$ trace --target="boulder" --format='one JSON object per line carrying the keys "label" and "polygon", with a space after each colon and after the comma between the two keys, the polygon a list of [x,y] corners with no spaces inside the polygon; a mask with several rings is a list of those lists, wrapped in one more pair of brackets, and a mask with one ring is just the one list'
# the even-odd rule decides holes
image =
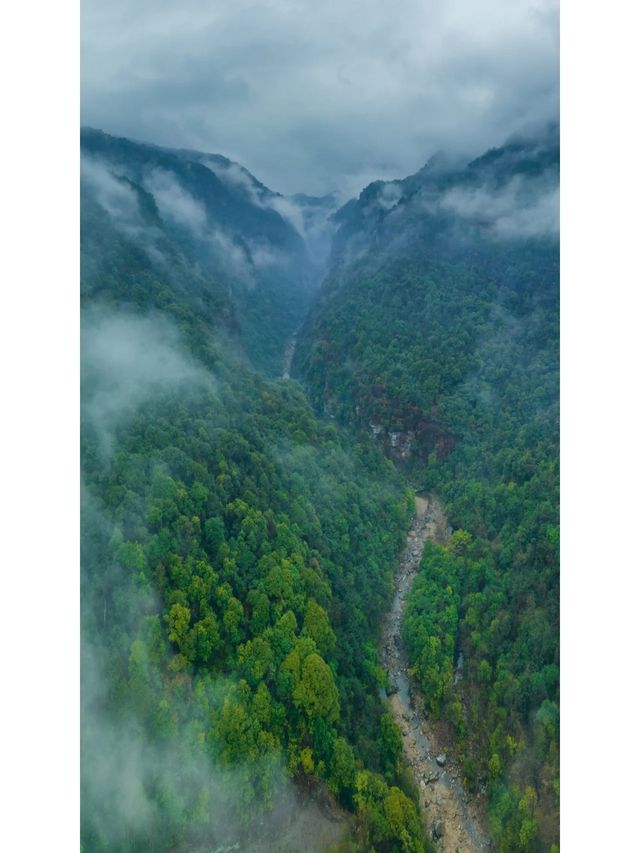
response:
{"label": "boulder", "polygon": [[436,762],[440,767],[444,767],[446,763],[446,755],[445,753],[441,753],[436,756]]}
{"label": "boulder", "polygon": [[431,833],[432,831],[432,839],[437,840],[444,836],[444,824],[442,820],[438,820],[433,823]]}

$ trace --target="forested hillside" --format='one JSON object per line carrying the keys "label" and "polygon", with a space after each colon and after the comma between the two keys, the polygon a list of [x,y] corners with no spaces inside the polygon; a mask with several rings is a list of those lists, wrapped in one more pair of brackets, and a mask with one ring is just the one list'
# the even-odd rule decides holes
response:
{"label": "forested hillside", "polygon": [[448,549],[428,545],[405,617],[404,634],[415,675],[431,712],[448,726],[464,766],[468,790],[488,789],[493,835],[499,850],[547,850],[558,841],[558,706],[559,700],[558,597],[558,150],[557,127],[535,138],[515,139],[463,167],[436,156],[422,171],[404,180],[371,185],[338,213],[330,272],[300,337],[293,372],[307,384],[316,411],[368,434],[407,475],[417,490],[434,490],[444,501],[455,532]]}
{"label": "forested hillside", "polygon": [[[337,212],[335,197],[280,196],[224,156],[154,147],[86,129],[82,135],[82,845],[84,851],[210,850],[240,844],[242,849],[273,851],[310,802],[342,851],[431,851],[401,736],[383,695],[390,685],[378,659],[381,627],[391,601],[393,576],[414,509],[413,490],[435,493],[444,503],[454,532],[447,546],[428,543],[406,609],[402,632],[414,678],[430,715],[457,751],[468,794],[487,793],[491,835],[498,851],[551,851],[558,842],[558,152],[557,127],[534,138],[515,139],[466,165],[438,156],[406,180],[374,183]],[[281,379],[283,356],[297,338],[291,379]],[[315,830],[305,830],[314,849],[326,849]],[[325,815],[341,808],[342,823]]]}
{"label": "forested hillside", "polygon": [[[87,128],[82,130],[83,248],[83,289],[119,300],[124,289],[136,288],[142,300],[151,289],[155,303],[175,314],[189,309],[209,321],[218,309],[217,299],[223,293],[234,310],[234,321],[242,340],[242,348],[256,369],[270,376],[280,373],[283,344],[303,319],[318,281],[326,249],[323,224],[335,205],[331,199],[286,198],[268,189],[243,167],[219,155],[162,148],[115,137]],[[94,271],[96,250],[109,270]],[[164,289],[159,291],[158,278],[163,279]]]}
{"label": "forested hillside", "polygon": [[[305,301],[292,296],[293,277],[268,280],[256,271],[253,289],[238,290],[238,281],[204,256],[201,244],[187,233],[195,197],[204,206],[207,224],[229,218],[248,241],[269,227],[270,242],[289,252],[292,269],[307,251],[302,240],[276,213],[232,203],[212,172],[185,156],[88,132],[83,136],[82,268],[82,849],[88,851],[209,850],[241,843],[243,849],[272,850],[301,807],[299,793],[321,782],[352,818],[343,823],[341,850],[429,850],[415,803],[415,791],[402,761],[400,736],[380,699],[385,680],[375,650],[379,627],[390,598],[392,573],[413,508],[413,497],[391,463],[370,441],[354,442],[345,429],[316,419],[298,383],[265,380],[254,366],[269,374]],[[149,163],[164,173],[156,185],[149,178]],[[171,207],[161,199],[168,185],[173,193]]]}

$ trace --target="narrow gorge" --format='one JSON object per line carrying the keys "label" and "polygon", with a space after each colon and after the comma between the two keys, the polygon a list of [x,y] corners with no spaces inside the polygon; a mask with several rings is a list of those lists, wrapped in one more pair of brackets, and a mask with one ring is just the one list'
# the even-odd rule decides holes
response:
{"label": "narrow gorge", "polygon": [[[454,190],[463,198],[482,187],[502,205],[516,181],[524,211],[553,197],[557,168],[555,134],[496,149],[463,167],[429,165],[403,180],[375,182],[338,209],[335,197],[280,196],[224,156],[147,145],[86,128],[82,135],[82,449],[83,847],[92,851],[210,851],[238,844],[242,850],[366,853],[468,853],[492,850],[557,853],[559,793],[558,717],[557,243],[549,236],[497,238],[498,222],[442,206]],[[123,791],[140,792],[134,809]]]}
{"label": "narrow gorge", "polygon": [[460,781],[461,774],[450,754],[449,745],[440,740],[424,709],[424,702],[412,682],[402,638],[402,620],[411,586],[418,572],[425,543],[430,540],[438,544],[446,544],[452,532],[440,503],[433,495],[416,497],[416,512],[407,536],[407,542],[394,578],[394,595],[392,604],[385,622],[382,640],[381,659],[389,679],[389,703],[392,715],[402,734],[404,753],[419,791],[421,812],[427,833],[444,853],[470,853],[492,849],[481,825],[481,809],[465,792]]}

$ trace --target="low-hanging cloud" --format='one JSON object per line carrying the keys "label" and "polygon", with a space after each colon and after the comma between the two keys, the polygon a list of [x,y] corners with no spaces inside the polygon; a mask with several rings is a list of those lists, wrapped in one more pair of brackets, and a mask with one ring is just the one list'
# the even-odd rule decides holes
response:
{"label": "low-hanging cloud", "polygon": [[559,233],[559,188],[557,183],[537,182],[532,185],[520,176],[516,176],[504,186],[497,189],[485,186],[472,188],[456,187],[445,193],[438,204],[445,211],[452,212],[464,219],[472,220],[486,227],[493,237],[502,239],[553,236]]}
{"label": "low-hanging cloud", "polygon": [[145,317],[120,312],[116,314],[106,310],[92,309],[84,314],[82,332],[82,408],[84,421],[94,432],[98,439],[101,451],[107,455],[112,450],[115,430],[135,414],[137,409],[158,393],[177,393],[198,387],[215,390],[215,379],[184,351],[176,329],[166,319],[150,315]]}
{"label": "low-hanging cloud", "polygon": [[123,175],[118,176],[112,172],[106,164],[96,158],[83,156],[81,160],[81,176],[82,184],[92,192],[97,202],[109,215],[118,229],[127,236],[138,241],[148,233],[148,228],[142,216],[136,191]]}
{"label": "low-hanging cloud", "polygon": [[256,4],[253,0],[205,4],[195,0],[169,5],[150,0],[113,0],[109,3],[86,0],[83,6],[82,121],[128,137],[223,154],[247,167],[269,186],[286,194],[301,192],[321,195],[348,186],[350,196],[374,179],[398,178],[417,171],[437,149],[471,156],[503,141],[520,127],[558,118],[558,0],[403,0],[398,5],[375,0],[327,0],[323,3],[284,0]]}
{"label": "low-hanging cloud", "polygon": [[390,182],[385,184],[384,184],[380,192],[379,192],[377,201],[384,209],[389,210],[395,206],[403,195],[401,185],[397,182]]}
{"label": "low-hanging cloud", "polygon": [[288,259],[285,253],[277,249],[266,239],[247,240],[247,244],[254,266],[260,270],[270,268],[282,268],[287,265]]}
{"label": "low-hanging cloud", "polygon": [[[202,720],[202,700],[192,698],[198,691],[170,691],[170,700],[159,689],[167,682],[145,643],[145,621],[163,616],[163,603],[151,590],[143,591],[127,573],[104,555],[104,544],[116,538],[120,530],[95,492],[85,483],[82,490],[83,555],[82,562],[81,723],[81,781],[83,842],[88,849],[165,849],[225,853],[239,849],[248,853],[277,853],[284,849],[305,849],[317,853],[338,840],[346,828],[329,820],[317,802],[304,800],[286,772],[286,755],[277,748],[246,764],[229,765],[215,756],[215,732],[203,743],[197,735],[198,728],[210,729],[212,713],[220,710],[236,679],[232,675],[205,676],[201,685],[206,696],[206,713]],[[136,669],[142,677],[142,705],[119,701],[115,681],[132,668],[132,655],[136,646]],[[140,715],[153,704],[170,724],[159,735]],[[261,779],[268,780],[270,797],[268,803],[254,797]]]}
{"label": "low-hanging cloud", "polygon": [[238,244],[233,238],[217,228],[211,228],[206,235],[206,240],[222,264],[226,272],[231,275],[237,284],[241,284],[250,289],[255,285],[254,265],[245,244]]}
{"label": "low-hanging cloud", "polygon": [[275,211],[286,221],[294,227],[303,238],[305,234],[305,226],[303,214],[299,204],[293,200],[271,191],[260,185],[244,167],[237,163],[233,162],[224,163],[205,156],[201,159],[202,163],[215,172],[216,176],[226,184],[234,189],[239,191],[254,205],[262,209]]}
{"label": "low-hanging cloud", "polygon": [[161,215],[164,220],[181,229],[188,231],[192,237],[217,259],[225,271],[238,282],[249,288],[255,285],[255,268],[265,264],[265,246],[256,246],[258,257],[257,262],[248,245],[241,245],[219,227],[210,222],[205,205],[191,194],[179,181],[174,174],[164,169],[157,168],[150,171],[144,178],[145,188],[153,195]]}
{"label": "low-hanging cloud", "polygon": [[98,204],[109,216],[116,230],[144,251],[152,262],[161,266],[165,265],[165,258],[159,244],[162,235],[158,227],[148,222],[142,214],[138,192],[129,181],[124,169],[120,175],[113,172],[108,165],[98,158],[84,155],[81,159],[81,176],[82,186],[90,192]]}
{"label": "low-hanging cloud", "polygon": [[[238,806],[246,795],[247,782],[244,767],[224,768],[214,763],[205,750],[190,743],[188,728],[163,740],[150,737],[134,714],[109,712],[109,695],[113,686],[103,650],[83,636],[82,647],[82,796],[84,833],[90,837],[97,837],[111,849],[125,849],[133,840],[157,846],[162,828],[168,825],[165,801],[170,801],[173,833],[183,823],[180,849],[195,849],[189,842],[189,835],[206,837],[212,849],[232,849],[246,833]],[[274,804],[288,813],[295,809],[295,793],[284,772],[282,756],[275,755],[269,759],[273,765],[270,775],[274,789]],[[279,816],[268,811],[263,818],[265,836],[277,833]],[[213,691],[211,710],[222,703],[228,684],[221,678]],[[179,712],[188,717],[191,712],[185,701]]]}
{"label": "low-hanging cloud", "polygon": [[226,184],[241,191],[255,206],[264,207],[270,206],[268,202],[265,198],[265,195],[270,195],[264,189],[259,186],[246,169],[237,163],[233,162],[224,163],[205,156],[201,161],[205,165],[213,171]]}
{"label": "low-hanging cloud", "polygon": [[197,234],[203,233],[207,226],[207,217],[206,210],[203,204],[195,199],[188,191],[183,188],[173,174],[165,169],[157,168],[147,174],[144,181],[145,187],[154,197],[159,210],[162,217],[190,230]]}

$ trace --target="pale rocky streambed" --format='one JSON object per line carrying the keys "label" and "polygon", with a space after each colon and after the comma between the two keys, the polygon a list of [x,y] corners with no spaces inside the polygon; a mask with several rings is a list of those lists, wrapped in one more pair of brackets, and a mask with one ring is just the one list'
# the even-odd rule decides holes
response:
{"label": "pale rocky streambed", "polygon": [[442,853],[467,853],[492,850],[480,820],[480,807],[465,792],[461,783],[461,773],[443,743],[438,741],[436,727],[431,724],[425,713],[423,703],[417,689],[413,689],[408,675],[408,665],[401,637],[401,625],[408,594],[418,570],[425,543],[429,539],[441,544],[445,544],[451,534],[448,523],[440,504],[433,496],[416,498],[416,512],[407,537],[407,543],[394,579],[394,598],[384,626],[381,653],[382,663],[388,673],[392,691],[389,701],[391,712],[402,733],[405,755],[419,789],[421,812],[427,832]]}

